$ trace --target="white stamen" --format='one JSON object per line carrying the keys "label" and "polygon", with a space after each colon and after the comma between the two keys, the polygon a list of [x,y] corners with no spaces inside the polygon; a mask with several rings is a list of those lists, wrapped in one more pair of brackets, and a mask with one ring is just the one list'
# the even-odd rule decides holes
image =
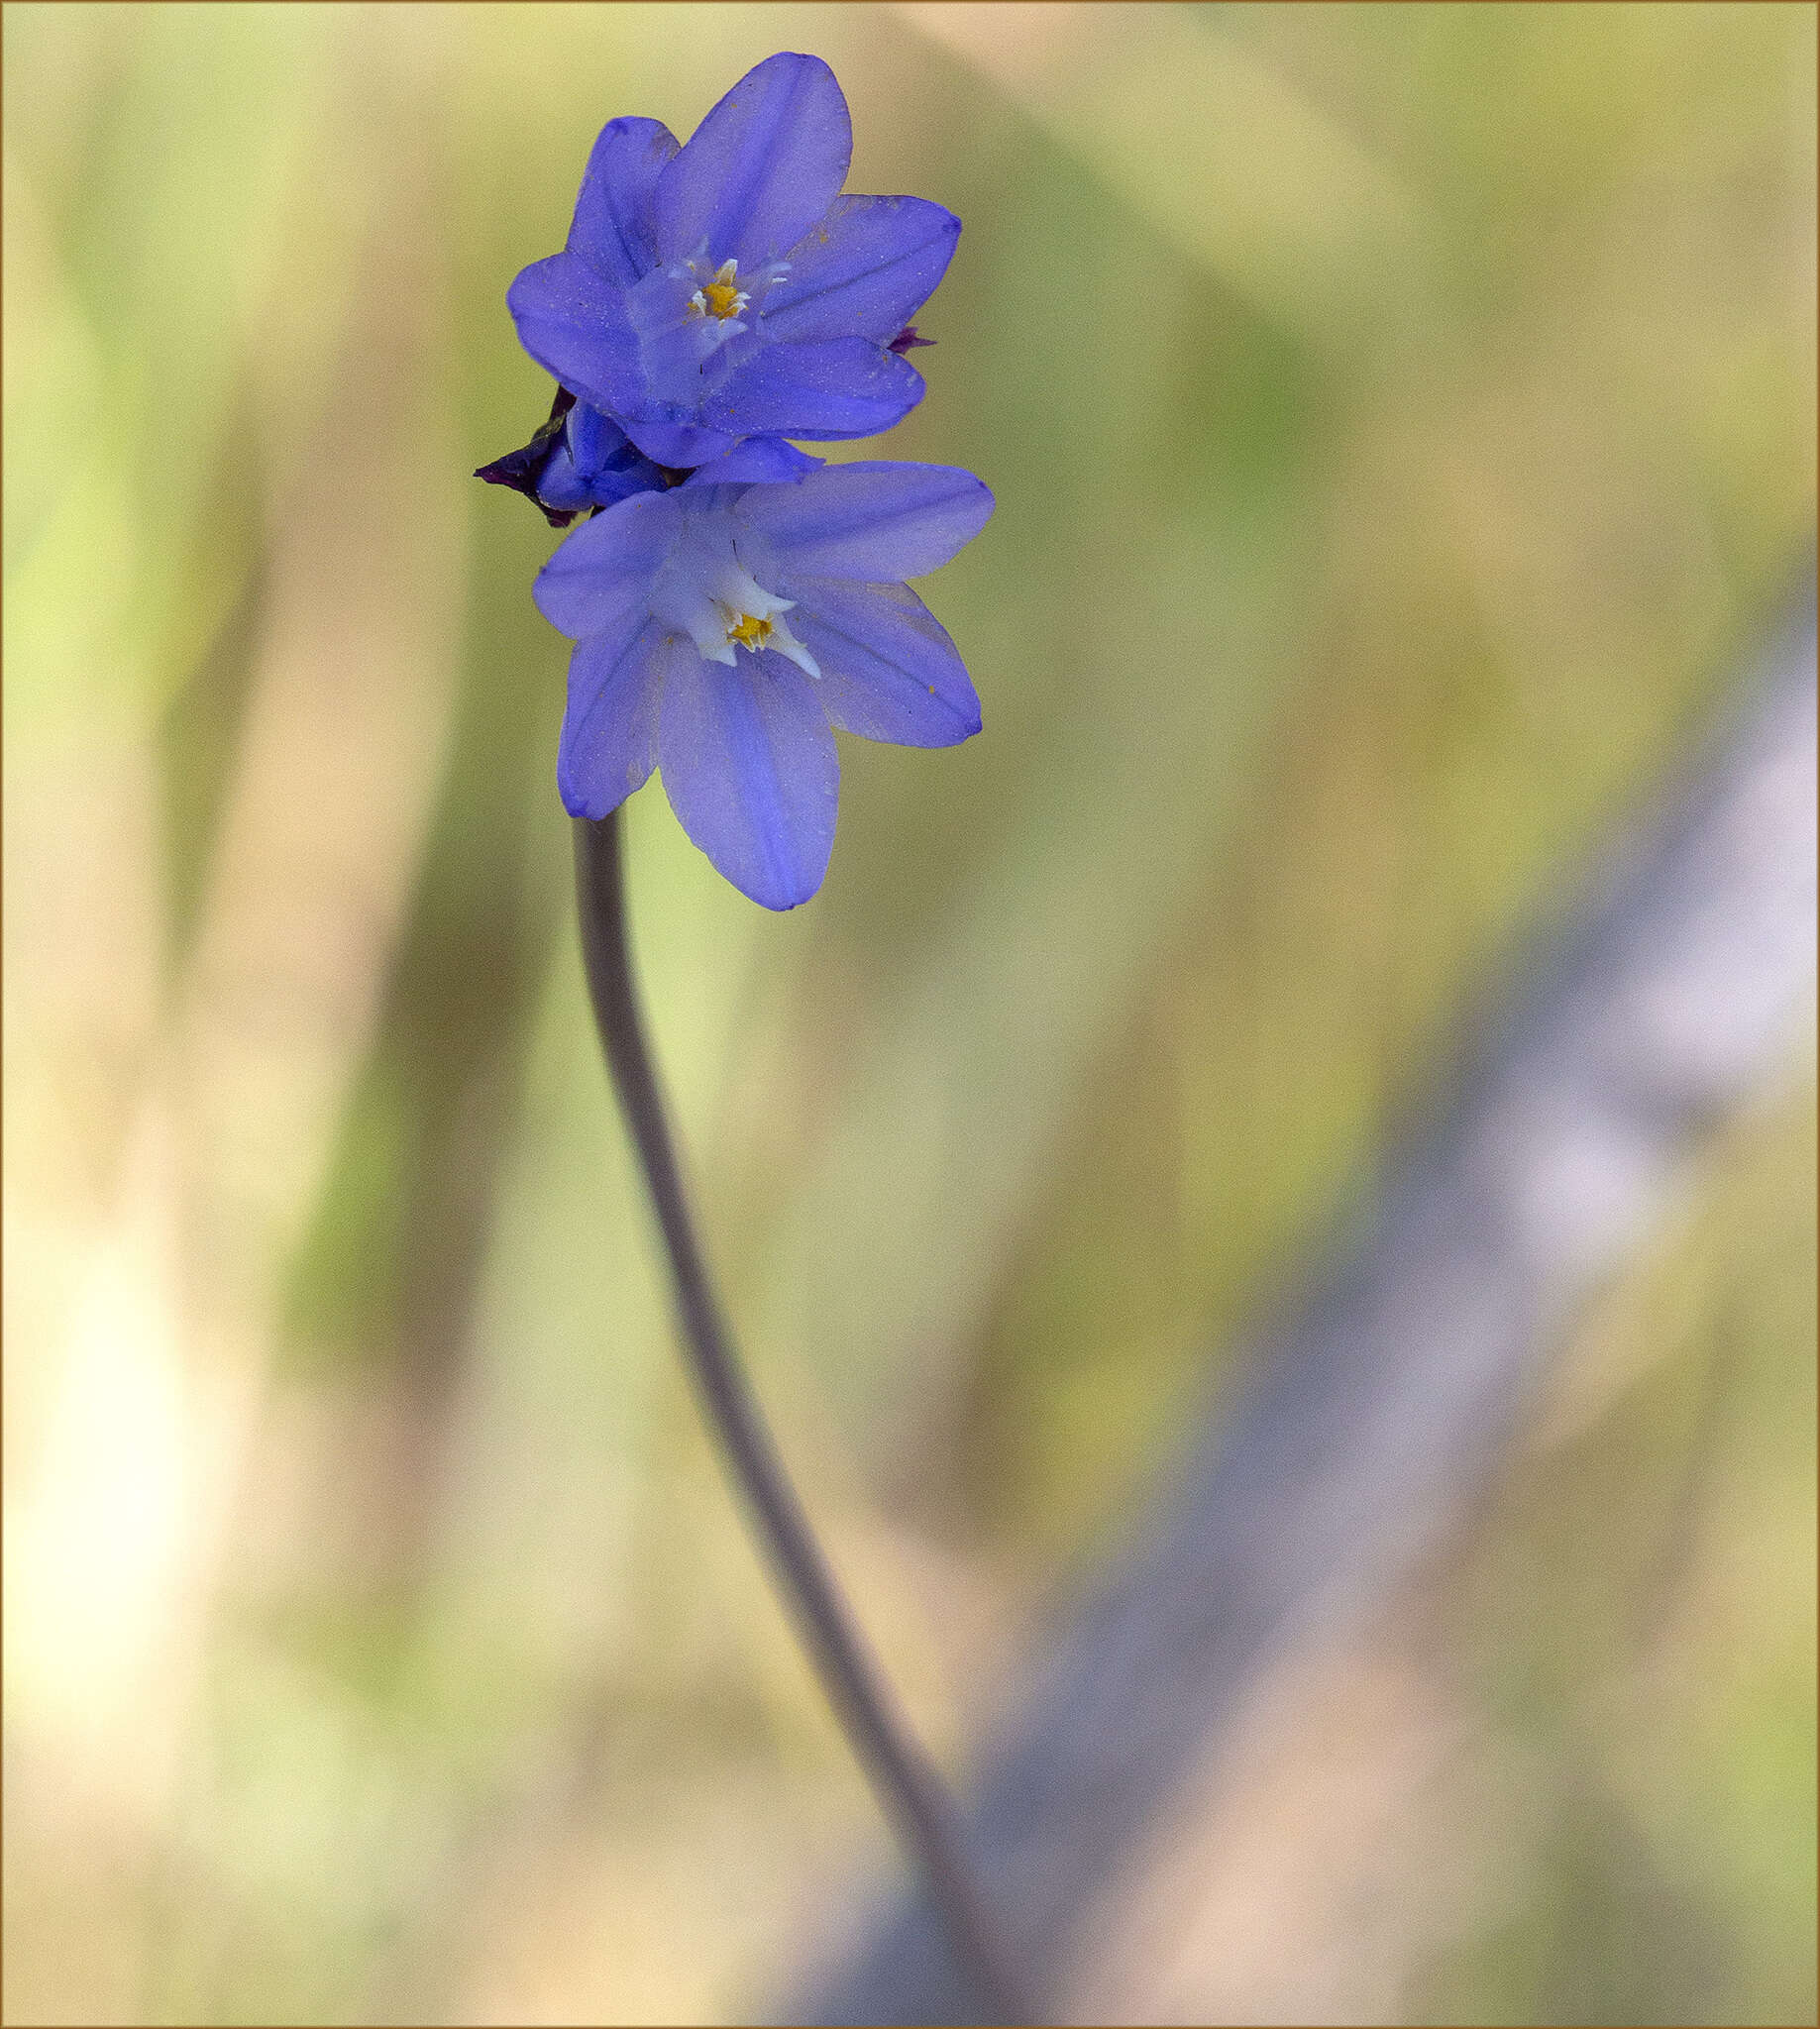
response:
{"label": "white stamen", "polygon": [[772,631],[764,646],[786,656],[812,679],[818,680],[821,674],[817,662],[808,649],[795,637],[780,616],[772,618]]}

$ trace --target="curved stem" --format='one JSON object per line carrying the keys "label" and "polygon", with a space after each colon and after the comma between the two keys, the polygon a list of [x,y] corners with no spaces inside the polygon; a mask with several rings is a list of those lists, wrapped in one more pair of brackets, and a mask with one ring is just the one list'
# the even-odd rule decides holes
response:
{"label": "curved stem", "polygon": [[778,1585],[832,1706],[889,1819],[922,1872],[947,1928],[956,1960],[985,2005],[981,2020],[1034,2022],[1010,1977],[939,1778],[910,1735],[849,1613],[733,1350],[697,1240],[639,1011],[627,943],[618,812],[600,821],[575,819],[575,857],[582,945],[592,1004],[607,1062],[641,1162],[672,1268],[685,1356],[705,1417],[756,1528]]}

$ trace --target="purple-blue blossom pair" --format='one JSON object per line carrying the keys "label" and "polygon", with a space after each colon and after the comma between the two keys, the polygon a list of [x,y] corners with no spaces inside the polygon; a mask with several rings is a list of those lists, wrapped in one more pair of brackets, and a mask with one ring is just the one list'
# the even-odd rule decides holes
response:
{"label": "purple-blue blossom pair", "polygon": [[816,57],[784,53],[757,65],[714,107],[683,148],[655,120],[613,120],[592,149],[565,251],[522,270],[507,297],[523,345],[561,383],[550,420],[529,444],[479,475],[528,493],[556,526],[589,512],[540,574],[535,597],[546,618],[575,640],[557,777],[571,813],[599,819],[658,769],[683,827],[729,881],[766,907],[785,909],[809,899],[823,880],[835,825],[838,765],[831,727],[910,746],[952,745],[980,729],[979,702],[953,643],[904,581],[937,567],[980,530],[994,504],[981,481],[955,468],[870,462],[828,466],[786,441],[851,439],[890,428],[922,396],[923,378],[903,355],[919,340],[910,321],[943,275],[960,229],[952,213],[918,198],[840,195],[852,146],[847,106],[831,71]]}

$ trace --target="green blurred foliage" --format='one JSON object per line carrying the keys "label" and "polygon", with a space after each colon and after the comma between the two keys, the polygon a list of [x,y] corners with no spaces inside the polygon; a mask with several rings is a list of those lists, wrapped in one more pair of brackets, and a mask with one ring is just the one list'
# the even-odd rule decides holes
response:
{"label": "green blurred foliage", "polygon": [[[1814,15],[1782,6],[1128,8],[44,6],[4,13],[9,1480],[8,2015],[31,2020],[698,2019],[751,2012],[880,1835],[724,1501],[676,1374],[648,1229],[590,1039],[567,908],[568,831],[552,787],[565,652],[528,601],[550,535],[523,503],[466,477],[542,420],[549,384],[513,345],[504,285],[560,240],[592,133],[620,111],[690,128],[747,64],[781,47],[827,55],[855,113],[853,187],[932,196],[966,221],[955,268],[923,318],[929,395],[889,451],[978,469],[1000,499],[990,530],[927,589],[978,678],[987,733],[946,755],[845,744],[840,839],[814,907],[772,919],[717,881],[649,788],[629,814],[638,952],[727,1297],[815,1512],[923,1731],[951,1754],[1068,1572],[1113,1545],[1253,1317],[1371,1186],[1390,1126],[1437,1086],[1518,931],[1567,901],[1609,824],[1676,752],[1809,535],[1814,509]],[[1813,1137],[1805,1100],[1734,1136],[1681,1225],[1583,1327],[1572,1382],[1436,1588],[1429,1641],[1488,1767],[1528,1771],[1472,1891],[1399,1944],[1398,2009],[1443,2020],[1804,2019],[1813,2013]],[[126,1259],[126,1329],[82,1335]]]}

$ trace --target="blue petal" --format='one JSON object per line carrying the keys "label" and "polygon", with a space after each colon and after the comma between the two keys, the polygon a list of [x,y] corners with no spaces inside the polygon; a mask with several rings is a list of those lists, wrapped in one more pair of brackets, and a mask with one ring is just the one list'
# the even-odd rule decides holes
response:
{"label": "blue petal", "polygon": [[671,494],[645,491],[609,508],[571,532],[539,573],[532,593],[539,610],[559,631],[578,641],[609,631],[622,631],[626,614],[646,614],[650,586],[681,529],[681,512]]}
{"label": "blue petal", "polygon": [[594,406],[620,416],[640,405],[645,393],[637,340],[626,315],[621,291],[574,253],[564,252],[529,266],[516,276],[506,297],[523,348],[564,385]]}
{"label": "blue petal", "polygon": [[583,180],[566,247],[620,288],[629,288],[657,263],[652,201],[660,172],[678,153],[679,144],[662,122],[626,116],[609,122],[595,141]]}
{"label": "blue petal", "polygon": [[[535,498],[541,506],[573,515],[594,504],[592,484],[582,481],[566,444],[559,444],[557,450],[551,454],[536,482]],[[616,497],[623,497],[639,488],[628,484]]]}
{"label": "blue petal", "polygon": [[579,643],[571,656],[567,703],[559,750],[557,786],[566,809],[575,816],[598,819],[606,815],[648,779],[655,765],[657,710],[666,662],[676,655],[675,644],[657,622],[634,614],[628,624]]}
{"label": "blue petal", "polygon": [[628,441],[619,425],[602,411],[587,403],[578,402],[565,418],[565,445],[579,474],[588,477],[610,466],[627,448]]}
{"label": "blue petal", "polygon": [[727,484],[737,482],[789,482],[822,467],[826,463],[776,437],[754,437],[739,445],[732,452],[693,472],[684,485]]}
{"label": "blue petal", "polygon": [[912,590],[902,585],[858,585],[846,580],[790,578],[776,588],[799,602],[790,615],[791,629],[809,650],[822,671],[816,692],[833,725],[870,739],[916,747],[955,745],[981,730],[980,704],[963,663],[950,638]]}
{"label": "blue petal", "polygon": [[755,486],[740,497],[736,514],[770,541],[781,566],[791,573],[889,584],[921,575],[943,564],[980,530],[994,509],[992,492],[973,475],[959,468],[906,463],[858,462],[824,468],[793,485]]}
{"label": "blue petal", "polygon": [[537,498],[545,507],[575,512],[589,506],[609,506],[641,492],[659,489],[665,482],[654,465],[640,454],[613,420],[588,403],[578,402],[569,412],[558,448],[551,456],[537,481]]}
{"label": "blue petal", "polygon": [[925,385],[916,370],[869,339],[852,337],[808,344],[766,345],[732,373],[705,408],[704,420],[737,434],[768,434],[825,439],[866,436],[891,428],[920,400]]}
{"label": "blue petal", "polygon": [[664,262],[691,258],[704,241],[715,264],[734,257],[747,268],[786,252],[822,217],[843,183],[852,152],[847,106],[832,72],[823,61],[810,55],[781,53],[756,65],[717,103],[659,178],[655,195],[657,246]]}
{"label": "blue petal", "polygon": [[765,294],[761,328],[773,342],[801,342],[857,334],[883,345],[895,338],[938,284],[951,259],[960,231],[960,220],[941,206],[911,196],[846,196],[837,199],[823,224],[795,249],[790,273]]}
{"label": "blue petal", "polygon": [[668,797],[687,833],[723,875],[749,897],[774,910],[794,908],[811,897],[821,884],[831,849],[837,810],[838,759],[831,731],[811,681],[792,663],[774,653],[739,652],[731,669],[680,649],[665,673],[659,715],[658,754]]}
{"label": "blue petal", "polygon": [[628,414],[619,417],[630,439],[646,457],[670,469],[696,467],[722,457],[736,446],[741,432],[670,420],[647,420]]}

